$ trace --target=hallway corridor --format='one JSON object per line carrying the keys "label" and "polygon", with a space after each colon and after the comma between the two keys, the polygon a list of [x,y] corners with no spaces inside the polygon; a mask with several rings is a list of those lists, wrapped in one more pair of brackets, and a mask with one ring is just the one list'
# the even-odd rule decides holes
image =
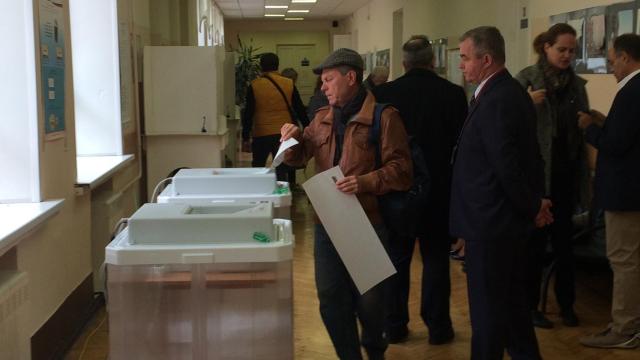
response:
{"label": "hallway corridor", "polygon": [[[294,341],[296,360],[313,360],[336,359],[334,352],[319,315],[315,286],[313,260],[313,210],[303,192],[295,191],[293,197],[292,216],[296,241],[294,252]],[[554,299],[549,299],[549,317],[555,324],[555,328],[550,330],[536,330],[542,354],[545,359],[631,360],[638,357],[639,351],[609,350],[588,349],[579,345],[578,339],[585,334],[598,331],[603,323],[608,322],[610,303],[606,295],[610,285],[608,277],[601,272],[579,270],[578,275],[576,312],[581,320],[581,327],[569,328],[562,326]],[[391,360],[428,359],[469,359],[470,333],[465,275],[458,262],[451,262],[452,291],[451,302],[452,316],[456,337],[452,344],[437,346],[427,345],[428,333],[419,316],[419,293],[421,260],[417,256],[412,263],[412,285],[410,299],[411,320],[409,340],[405,343],[389,346],[386,355]],[[91,321],[66,356],[67,360],[89,360],[108,359],[108,321],[103,307]]]}

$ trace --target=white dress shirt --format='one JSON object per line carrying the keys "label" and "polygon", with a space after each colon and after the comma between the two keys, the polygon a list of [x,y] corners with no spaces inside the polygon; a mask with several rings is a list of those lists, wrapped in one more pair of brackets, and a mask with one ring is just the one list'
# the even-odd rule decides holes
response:
{"label": "white dress shirt", "polygon": [[489,79],[491,79],[498,71],[496,71],[486,78],[479,84],[474,93],[474,98],[477,99],[479,94],[481,90]]}
{"label": "white dress shirt", "polygon": [[628,75],[617,84],[618,90],[619,91],[635,76],[640,73],[640,69],[637,70],[633,72]]}

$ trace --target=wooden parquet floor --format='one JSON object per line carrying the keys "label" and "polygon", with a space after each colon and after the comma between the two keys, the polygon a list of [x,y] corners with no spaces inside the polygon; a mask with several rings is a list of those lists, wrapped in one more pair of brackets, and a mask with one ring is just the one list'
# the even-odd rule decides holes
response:
{"label": "wooden parquet floor", "polygon": [[[304,194],[295,192],[292,210],[296,240],[294,266],[294,339],[296,360],[313,360],[336,359],[331,343],[320,318],[314,280],[313,253],[313,211]],[[536,330],[544,359],[626,360],[640,359],[640,350],[605,350],[584,348],[577,342],[581,336],[598,331],[609,321],[610,300],[607,295],[607,275],[602,275],[601,272],[585,273],[578,274],[576,311],[581,321],[581,326],[576,328],[567,328],[562,325],[552,295],[549,301],[549,317],[555,324],[555,328],[550,330]],[[470,330],[467,299],[466,280],[459,263],[452,261],[451,272],[452,285],[451,306],[451,313],[456,334],[455,340],[450,345],[432,346],[427,343],[428,333],[419,316],[419,301],[421,260],[417,255],[412,263],[412,285],[410,297],[410,336],[408,341],[402,344],[389,346],[386,358],[391,360],[426,359],[468,359],[470,355]],[[108,359],[108,321],[104,321],[106,313],[102,309],[93,320],[68,354],[66,359],[79,359],[81,351],[85,347],[82,359]]]}
{"label": "wooden parquet floor", "polygon": [[[320,319],[314,281],[313,256],[313,210],[304,195],[296,194],[292,211],[296,240],[294,267],[294,320],[295,354],[297,360],[309,360],[336,359],[330,340]],[[583,274],[590,279],[581,279],[578,285],[576,311],[581,321],[581,326],[576,328],[563,327],[552,294],[549,300],[549,317],[555,324],[555,328],[548,330],[537,329],[537,334],[542,354],[544,359],[572,359],[605,360],[640,359],[640,350],[605,350],[585,348],[578,343],[578,339],[587,334],[599,331],[609,322],[610,300],[602,293],[607,281],[606,275]],[[469,359],[471,332],[469,320],[466,281],[466,276],[458,262],[452,262],[451,271],[452,288],[451,303],[451,314],[456,336],[455,341],[448,345],[433,346],[428,344],[428,332],[419,316],[421,260],[416,250],[411,269],[412,273],[410,297],[410,335],[407,342],[389,346],[386,355],[391,360],[428,359]]]}

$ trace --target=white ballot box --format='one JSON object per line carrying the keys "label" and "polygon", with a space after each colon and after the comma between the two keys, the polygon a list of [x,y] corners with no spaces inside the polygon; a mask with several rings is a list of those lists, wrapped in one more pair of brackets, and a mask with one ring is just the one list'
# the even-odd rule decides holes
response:
{"label": "white ballot box", "polygon": [[276,181],[275,170],[267,168],[203,168],[201,169],[182,169],[177,172],[172,181],[158,196],[158,203],[214,204],[220,204],[224,203],[235,204],[262,202],[271,202],[274,207],[274,218],[290,219],[291,193],[288,182]]}
{"label": "white ballot box", "polygon": [[[110,359],[293,359],[292,314],[292,256],[293,238],[290,220],[269,218],[270,204],[259,204],[255,207],[230,205],[187,206],[183,204],[147,204],[131,217],[130,224],[106,247]],[[243,229],[232,224],[225,230],[217,231],[233,216],[247,219]],[[263,228],[265,217],[269,219],[270,229]],[[176,228],[170,232],[164,223]]]}

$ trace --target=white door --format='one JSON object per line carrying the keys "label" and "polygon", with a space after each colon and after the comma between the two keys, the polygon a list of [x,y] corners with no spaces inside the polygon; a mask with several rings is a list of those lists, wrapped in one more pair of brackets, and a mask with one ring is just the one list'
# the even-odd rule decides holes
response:
{"label": "white door", "polygon": [[279,58],[279,71],[289,67],[294,69],[298,74],[296,85],[304,104],[308,104],[309,99],[313,93],[317,76],[312,72],[312,68],[321,61],[317,58],[315,45],[277,45],[277,54]]}

